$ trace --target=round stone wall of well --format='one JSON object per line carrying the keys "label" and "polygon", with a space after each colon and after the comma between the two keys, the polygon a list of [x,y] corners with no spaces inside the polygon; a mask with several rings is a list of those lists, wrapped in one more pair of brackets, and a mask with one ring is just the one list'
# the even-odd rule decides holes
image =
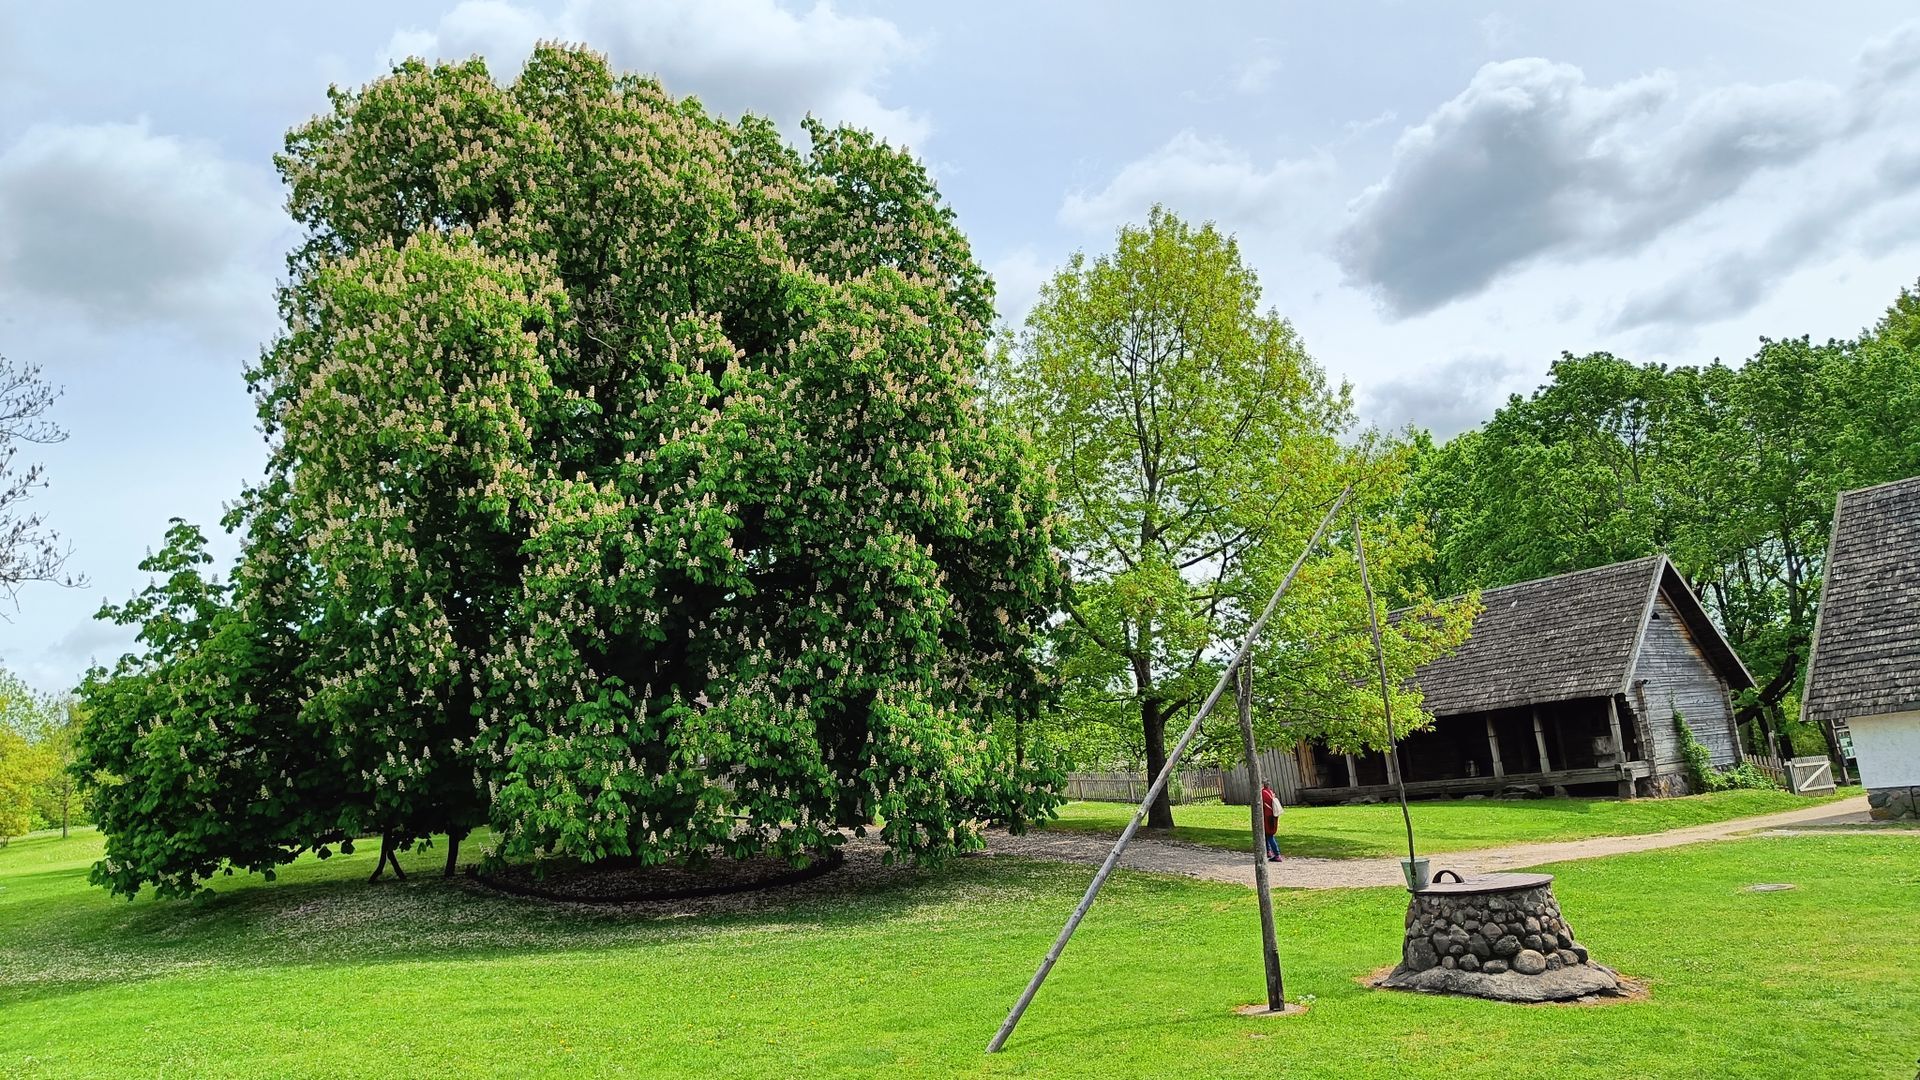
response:
{"label": "round stone wall of well", "polygon": [[1386,988],[1457,994],[1517,1002],[1559,1001],[1624,993],[1618,974],[1592,960],[1565,920],[1552,889],[1551,874],[1491,874],[1456,882],[1432,884],[1409,898],[1401,963],[1376,984]]}

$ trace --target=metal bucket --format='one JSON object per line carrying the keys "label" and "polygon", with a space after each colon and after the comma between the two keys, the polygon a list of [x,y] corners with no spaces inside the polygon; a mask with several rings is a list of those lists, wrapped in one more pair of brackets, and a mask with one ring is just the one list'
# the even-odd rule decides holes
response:
{"label": "metal bucket", "polygon": [[1409,891],[1417,893],[1426,889],[1429,883],[1430,860],[1424,857],[1417,858],[1402,858],[1400,861]]}

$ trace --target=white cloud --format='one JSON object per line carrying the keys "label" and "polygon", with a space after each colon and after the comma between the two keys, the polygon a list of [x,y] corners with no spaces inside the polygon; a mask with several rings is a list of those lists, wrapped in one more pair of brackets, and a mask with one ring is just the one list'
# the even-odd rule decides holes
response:
{"label": "white cloud", "polygon": [[477,55],[493,61],[496,71],[515,72],[536,42],[562,37],[561,26],[542,13],[499,0],[464,0],[443,16],[433,30],[402,30],[395,33],[383,58],[391,62],[418,55],[432,59],[458,60]]}
{"label": "white cloud", "polygon": [[257,339],[272,325],[274,267],[292,224],[280,210],[276,187],[264,173],[225,160],[214,147],[152,132],[145,120],[133,124],[41,125],[30,128],[0,154],[0,298],[11,304],[46,302],[76,310],[97,328],[173,323],[215,340]]}
{"label": "white cloud", "polygon": [[1234,88],[1238,93],[1252,95],[1262,93],[1271,88],[1282,67],[1280,60],[1268,52],[1263,52],[1241,65],[1235,74],[1233,82]]}
{"label": "white cloud", "polygon": [[1920,227],[1920,199],[1910,194],[1920,190],[1920,147],[1908,145],[1888,151],[1869,167],[1850,171],[1834,170],[1840,180],[1795,201],[1768,220],[1756,241],[1741,240],[1692,262],[1671,276],[1627,296],[1611,322],[1611,329],[1624,330],[1667,324],[1702,324],[1742,314],[1760,304],[1777,282],[1801,266],[1851,250],[1880,254],[1912,237]]}
{"label": "white cloud", "polygon": [[[1912,89],[1920,70],[1920,22],[1868,44],[1859,55],[1853,88],[1844,101],[1847,135],[1810,162],[1805,176],[1783,185],[1766,206],[1738,205],[1739,226],[1669,277],[1633,292],[1618,307],[1610,326],[1615,330],[1696,325],[1742,315],[1762,302],[1778,283],[1798,269],[1830,260],[1851,251],[1882,255],[1920,230],[1920,126],[1910,122]],[[1748,222],[1765,223],[1756,231]]]}
{"label": "white cloud", "polygon": [[1503,274],[1549,254],[1630,254],[1740,188],[1757,175],[1803,161],[1844,127],[1839,95],[1830,87],[1812,83],[1722,87],[1683,104],[1677,80],[1661,74],[1596,88],[1573,66],[1529,59],[1486,65],[1464,91],[1400,137],[1388,175],[1357,198],[1339,241],[1339,258],[1350,279],[1371,287],[1395,314],[1416,314],[1479,291]]}
{"label": "white cloud", "polygon": [[1049,262],[1030,247],[1023,247],[989,263],[986,268],[996,284],[996,307],[1000,319],[1016,328],[1023,324],[1029,311],[1037,301],[1041,289],[1054,275],[1065,261]]}
{"label": "white cloud", "polygon": [[[1607,86],[1590,84],[1580,68],[1535,58],[1483,66],[1464,90],[1400,136],[1387,175],[1356,198],[1336,249],[1349,281],[1367,287],[1396,315],[1415,315],[1478,292],[1510,273],[1543,261],[1636,255],[1734,199],[1755,192],[1792,192],[1759,210],[1756,220],[1793,217],[1771,241],[1755,246],[1750,233],[1734,247],[1768,257],[1771,273],[1826,246],[1792,234],[1808,215],[1836,220],[1896,194],[1890,186],[1837,185],[1819,194],[1838,201],[1811,208],[1790,202],[1817,187],[1812,178],[1851,168],[1841,159],[1876,161],[1889,132],[1912,128],[1903,94],[1920,72],[1920,28],[1906,27],[1864,49],[1846,86],[1806,80],[1689,89],[1675,76],[1659,73]],[[1737,313],[1758,300],[1758,286],[1728,282],[1701,284],[1717,298],[1673,307]],[[1655,304],[1634,306],[1645,317],[1664,318]]]}
{"label": "white cloud", "polygon": [[1303,193],[1325,185],[1332,175],[1332,162],[1324,156],[1298,160],[1280,160],[1267,167],[1256,164],[1249,156],[1223,142],[1184,131],[1157,150],[1124,166],[1103,189],[1096,192],[1070,192],[1057,213],[1061,224],[1088,232],[1108,229],[1128,221],[1143,219],[1150,206],[1158,202],[1185,216],[1217,218],[1233,226],[1275,227],[1299,219]]}
{"label": "white cloud", "polygon": [[886,105],[880,97],[888,74],[918,56],[922,46],[884,17],[843,14],[823,0],[798,13],[772,0],[663,0],[642,4],[592,0],[572,0],[556,18],[501,0],[464,0],[430,29],[405,29],[394,34],[387,56],[419,55],[448,60],[483,54],[501,71],[515,71],[537,40],[578,40],[607,53],[617,66],[659,76],[673,94],[694,94],[727,116],[751,111],[770,116],[792,131],[806,113],[870,129],[900,144],[918,147],[932,131],[928,119],[910,110]]}
{"label": "white cloud", "polygon": [[1363,393],[1358,410],[1369,423],[1392,430],[1411,424],[1431,431],[1436,439],[1443,440],[1482,423],[1492,415],[1511,393],[1524,389],[1528,369],[1505,357],[1473,353],[1415,370],[1411,375],[1377,382]]}
{"label": "white cloud", "polygon": [[1499,12],[1490,12],[1479,20],[1477,24],[1482,41],[1486,48],[1495,52],[1503,51],[1511,45],[1517,36],[1517,28],[1512,19]]}

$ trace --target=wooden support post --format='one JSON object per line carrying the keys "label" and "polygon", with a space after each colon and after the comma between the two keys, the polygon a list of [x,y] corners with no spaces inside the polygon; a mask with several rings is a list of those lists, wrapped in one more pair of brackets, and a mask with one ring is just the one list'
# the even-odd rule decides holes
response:
{"label": "wooden support post", "polygon": [[1347,775],[1347,787],[1354,788],[1359,786],[1357,778],[1357,765],[1354,755],[1348,754],[1344,755]]}
{"label": "wooden support post", "polygon": [[1731,695],[1730,687],[1724,677],[1718,678],[1718,680],[1727,712],[1732,738],[1734,762],[1736,766],[1745,763],[1747,757],[1736,712]]}
{"label": "wooden support post", "polygon": [[1151,805],[1166,786],[1194,737],[1224,692],[1236,668],[1245,663],[1279,603],[1353,491],[1351,484],[1343,489],[1246,634],[1239,647],[1175,745],[1137,808],[1041,963],[987,1047],[988,1054],[1000,1051],[1024,1014],[1138,830]]}
{"label": "wooden support post", "polygon": [[1234,682],[1249,783],[1256,888],[1261,922],[1262,948],[1268,1007],[1271,1012],[1282,1012],[1285,1007],[1282,972],[1279,962],[1268,871],[1264,801],[1261,796],[1262,780],[1251,716],[1251,675],[1249,666],[1243,663]]}
{"label": "wooden support post", "polygon": [[1637,680],[1634,685],[1635,722],[1640,741],[1642,759],[1648,762],[1654,774],[1659,774],[1662,763],[1659,759],[1658,743],[1649,722],[1651,714],[1646,702],[1645,691],[1645,680]]}
{"label": "wooden support post", "polygon": [[1389,765],[1389,774],[1395,784],[1406,830],[1408,857],[1404,864],[1410,892],[1424,886],[1415,880],[1414,869],[1416,862],[1415,841],[1406,789],[1398,763],[1398,746],[1391,708],[1390,686],[1379,624],[1378,610],[1369,577],[1360,519],[1356,516],[1354,523],[1355,554],[1363,590],[1368,607],[1369,623],[1383,705],[1383,714],[1388,744],[1386,753]]}
{"label": "wooden support post", "polygon": [[1397,760],[1397,754],[1391,750],[1382,753],[1385,764],[1388,783],[1397,785],[1401,782],[1401,778]]}
{"label": "wooden support post", "polygon": [[1533,729],[1540,761],[1540,771],[1543,775],[1551,771],[1550,759],[1543,727],[1537,706],[1531,708]]}
{"label": "wooden support post", "polygon": [[1493,776],[1497,779],[1503,778],[1505,774],[1504,766],[1495,725],[1491,714],[1486,714],[1485,721],[1488,741],[1491,753]]}
{"label": "wooden support post", "polygon": [[1614,744],[1615,763],[1621,774],[1617,795],[1622,798],[1631,798],[1633,793],[1632,780],[1626,768],[1627,759],[1616,697],[1611,695],[1607,699],[1608,718],[1611,736]]}

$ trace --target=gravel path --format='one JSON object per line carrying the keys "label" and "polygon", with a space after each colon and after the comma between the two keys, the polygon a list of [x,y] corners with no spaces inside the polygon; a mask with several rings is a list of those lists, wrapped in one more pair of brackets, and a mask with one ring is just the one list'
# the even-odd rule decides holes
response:
{"label": "gravel path", "polygon": [[[1683,828],[1655,834],[1534,843],[1432,856],[1432,870],[1453,869],[1465,875],[1503,871],[1555,862],[1592,858],[1735,838],[1758,831],[1813,825],[1848,825],[1866,822],[1867,800],[1863,795],[1804,809]],[[1131,869],[1176,874],[1251,886],[1255,880],[1251,854],[1138,835],[1124,854],[1121,865]],[[1290,857],[1283,863],[1269,865],[1275,887],[1316,889],[1394,886],[1404,881],[1397,857],[1342,860]],[[1099,865],[1112,848],[1113,837],[1041,829],[1022,836],[994,833],[988,837],[988,854],[1022,856]]]}

